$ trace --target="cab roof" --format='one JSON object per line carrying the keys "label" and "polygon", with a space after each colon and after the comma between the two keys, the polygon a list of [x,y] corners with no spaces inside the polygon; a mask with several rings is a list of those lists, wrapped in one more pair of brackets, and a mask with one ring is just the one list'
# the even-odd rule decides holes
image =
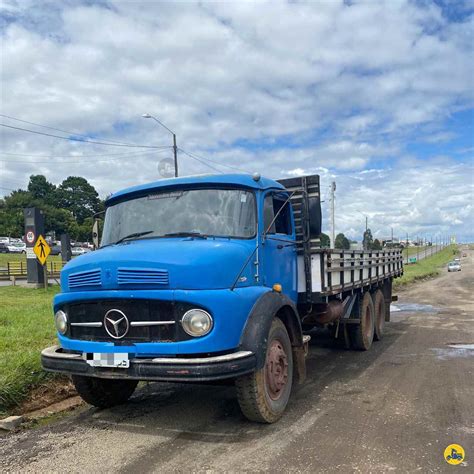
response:
{"label": "cab roof", "polygon": [[164,179],[145,184],[135,186],[124,189],[113,194],[105,201],[107,205],[117,200],[121,200],[126,197],[145,194],[149,191],[154,191],[163,189],[200,187],[205,187],[209,185],[212,187],[219,187],[219,185],[241,187],[262,190],[273,188],[285,190],[284,186],[276,181],[262,177],[256,182],[251,174],[228,174],[212,175],[208,175],[201,175]]}

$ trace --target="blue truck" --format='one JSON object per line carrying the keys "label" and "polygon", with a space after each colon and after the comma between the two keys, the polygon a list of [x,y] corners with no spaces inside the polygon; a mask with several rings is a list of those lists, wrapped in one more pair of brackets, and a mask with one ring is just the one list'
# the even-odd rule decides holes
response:
{"label": "blue truck", "polygon": [[294,384],[303,382],[306,376],[305,359],[312,330],[326,327],[335,343],[356,350],[369,350],[373,341],[382,339],[385,321],[389,321],[393,279],[403,274],[400,249],[381,251],[343,250],[320,248],[321,214],[319,176],[315,175],[274,181],[257,175],[230,174],[167,179],[118,191],[107,199],[101,242],[98,250],[76,258],[67,264],[61,272],[61,292],[54,298],[54,317],[59,345],[43,349],[41,358],[44,370],[69,374],[78,392],[85,401],[98,407],[109,407],[126,402],[140,381],[190,382],[209,383],[225,380],[235,383],[238,401],[244,415],[250,420],[267,423],[276,422],[284,413]]}

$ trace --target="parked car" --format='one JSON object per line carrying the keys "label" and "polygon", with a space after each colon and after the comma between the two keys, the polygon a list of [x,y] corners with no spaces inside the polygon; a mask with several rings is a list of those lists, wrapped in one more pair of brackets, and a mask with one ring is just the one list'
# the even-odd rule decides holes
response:
{"label": "parked car", "polygon": [[0,242],[3,243],[8,244],[10,243],[10,239],[9,237],[1,236],[0,237]]}
{"label": "parked car", "polygon": [[4,242],[0,242],[0,253],[9,253],[8,244]]}
{"label": "parked car", "polygon": [[24,243],[12,243],[7,245],[8,249],[10,253],[19,253],[26,254],[26,244]]}
{"label": "parked car", "polygon": [[60,255],[61,251],[61,246],[59,245],[54,245],[51,247],[51,251],[50,254],[54,256],[56,255]]}
{"label": "parked car", "polygon": [[453,261],[448,264],[448,272],[461,271],[461,264],[457,261]]}
{"label": "parked car", "polygon": [[73,256],[77,256],[85,254],[90,252],[91,250],[86,248],[80,247],[72,247],[72,254]]}

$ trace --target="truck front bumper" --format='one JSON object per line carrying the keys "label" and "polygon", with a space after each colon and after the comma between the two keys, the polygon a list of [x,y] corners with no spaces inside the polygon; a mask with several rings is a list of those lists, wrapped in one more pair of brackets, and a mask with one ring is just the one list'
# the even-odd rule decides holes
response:
{"label": "truck front bumper", "polygon": [[195,358],[130,358],[130,368],[115,368],[93,367],[86,362],[80,353],[68,353],[58,346],[53,346],[43,350],[41,356],[43,370],[68,374],[113,379],[129,379],[153,381],[184,382],[203,382],[233,378],[255,371],[256,361],[255,355],[248,351],[240,351],[218,356]]}

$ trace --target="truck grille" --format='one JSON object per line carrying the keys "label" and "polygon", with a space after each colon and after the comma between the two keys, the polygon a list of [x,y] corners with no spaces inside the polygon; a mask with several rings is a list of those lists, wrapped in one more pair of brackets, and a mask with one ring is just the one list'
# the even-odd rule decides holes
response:
{"label": "truck grille", "polygon": [[139,268],[118,268],[117,275],[117,281],[119,285],[144,285],[148,284],[157,285],[155,284],[164,285],[168,285],[169,281],[168,270],[147,269]]}
{"label": "truck grille", "polygon": [[[134,342],[172,342],[186,340],[192,338],[184,332],[179,321],[185,312],[195,306],[186,303],[154,300],[105,300],[89,302],[82,302],[67,304],[62,309],[67,312],[70,324],[66,336],[72,339],[81,340],[107,342],[112,342],[118,345],[128,345]],[[129,325],[128,331],[121,339],[112,338],[106,330],[104,321],[106,313],[111,310],[117,310],[126,315]]]}
{"label": "truck grille", "polygon": [[83,287],[96,287],[101,285],[101,269],[93,269],[95,270],[84,271],[70,274],[68,280],[68,285],[70,289],[73,289]]}

